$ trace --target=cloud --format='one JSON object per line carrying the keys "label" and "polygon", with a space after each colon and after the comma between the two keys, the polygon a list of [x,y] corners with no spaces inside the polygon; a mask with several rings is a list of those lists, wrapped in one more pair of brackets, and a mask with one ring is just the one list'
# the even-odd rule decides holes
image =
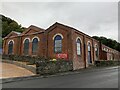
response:
{"label": "cloud", "polygon": [[118,6],[117,2],[71,2],[73,3],[69,2],[25,2],[22,3],[18,2],[3,2],[2,5],[2,14],[3,14],[12,18],[18,21],[23,26],[27,27],[33,24],[40,27],[44,28],[48,28],[49,26],[57,21],[62,23],[73,27],[76,28],[89,35],[105,36],[106,37],[118,40],[118,24],[117,26],[118,20]]}

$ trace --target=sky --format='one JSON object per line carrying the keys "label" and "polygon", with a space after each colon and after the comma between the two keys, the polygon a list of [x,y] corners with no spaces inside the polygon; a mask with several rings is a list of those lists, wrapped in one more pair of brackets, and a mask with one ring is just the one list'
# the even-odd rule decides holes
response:
{"label": "sky", "polygon": [[58,22],[75,28],[81,31],[86,34],[90,35],[91,36],[102,36],[113,39],[118,41],[118,3],[116,2],[2,2],[2,11],[0,11],[0,13],[15,20],[16,21],[24,27],[29,27],[30,25],[34,25],[45,29],[47,28],[56,22]]}

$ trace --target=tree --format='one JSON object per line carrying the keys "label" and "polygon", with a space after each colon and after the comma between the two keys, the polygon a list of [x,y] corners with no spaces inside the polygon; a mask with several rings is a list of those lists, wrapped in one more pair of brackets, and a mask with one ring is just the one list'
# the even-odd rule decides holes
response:
{"label": "tree", "polygon": [[106,39],[108,38],[101,36],[103,37],[93,36],[93,38],[99,41],[103,44],[107,46],[116,50],[120,51],[120,43],[115,40],[111,39]]}
{"label": "tree", "polygon": [[0,15],[0,17],[2,17],[1,21],[2,19],[2,38],[3,38],[8,35],[11,31],[23,32],[24,28],[15,21],[9,18],[2,15]]}
{"label": "tree", "polygon": [[0,31],[2,31],[0,34],[0,49],[2,46],[2,42],[3,42],[2,38],[6,37],[11,31],[22,32],[24,31],[24,28],[15,21],[9,18],[2,15],[0,15],[0,28],[1,26]]}

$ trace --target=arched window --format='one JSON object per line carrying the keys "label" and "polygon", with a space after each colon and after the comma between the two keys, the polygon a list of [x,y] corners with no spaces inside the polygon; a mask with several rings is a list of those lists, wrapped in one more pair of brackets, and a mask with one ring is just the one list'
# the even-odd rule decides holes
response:
{"label": "arched window", "polygon": [[77,45],[77,55],[81,55],[81,43],[80,39],[77,39],[77,43],[76,41]]}
{"label": "arched window", "polygon": [[13,52],[13,41],[10,41],[8,45],[8,54],[12,54]]}
{"label": "arched window", "polygon": [[88,63],[92,63],[91,54],[91,46],[89,42],[88,44]]}
{"label": "arched window", "polygon": [[24,54],[27,55],[28,55],[29,51],[29,39],[26,39],[24,42]]}
{"label": "arched window", "polygon": [[61,53],[62,51],[62,37],[59,35],[57,35],[54,39],[54,52],[57,53]]}
{"label": "arched window", "polygon": [[91,46],[89,42],[88,45],[88,51],[91,51]]}
{"label": "arched window", "polygon": [[98,51],[98,46],[96,44],[95,49],[96,60],[97,59],[98,59],[99,52]]}
{"label": "arched window", "polygon": [[38,49],[38,39],[36,38],[34,38],[32,42],[32,54],[36,54]]}

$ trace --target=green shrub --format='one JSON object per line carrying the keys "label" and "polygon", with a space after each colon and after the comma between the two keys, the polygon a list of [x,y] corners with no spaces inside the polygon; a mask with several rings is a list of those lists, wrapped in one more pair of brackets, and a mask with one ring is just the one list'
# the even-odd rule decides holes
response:
{"label": "green shrub", "polygon": [[16,61],[29,62],[27,64],[31,65],[36,64],[36,61],[41,61],[48,60],[46,58],[42,57],[38,56],[40,57],[35,56],[37,57],[26,56],[12,55],[2,55],[2,59],[11,60]]}
{"label": "green shrub", "polygon": [[95,65],[98,66],[113,66],[120,65],[120,61],[95,61]]}

